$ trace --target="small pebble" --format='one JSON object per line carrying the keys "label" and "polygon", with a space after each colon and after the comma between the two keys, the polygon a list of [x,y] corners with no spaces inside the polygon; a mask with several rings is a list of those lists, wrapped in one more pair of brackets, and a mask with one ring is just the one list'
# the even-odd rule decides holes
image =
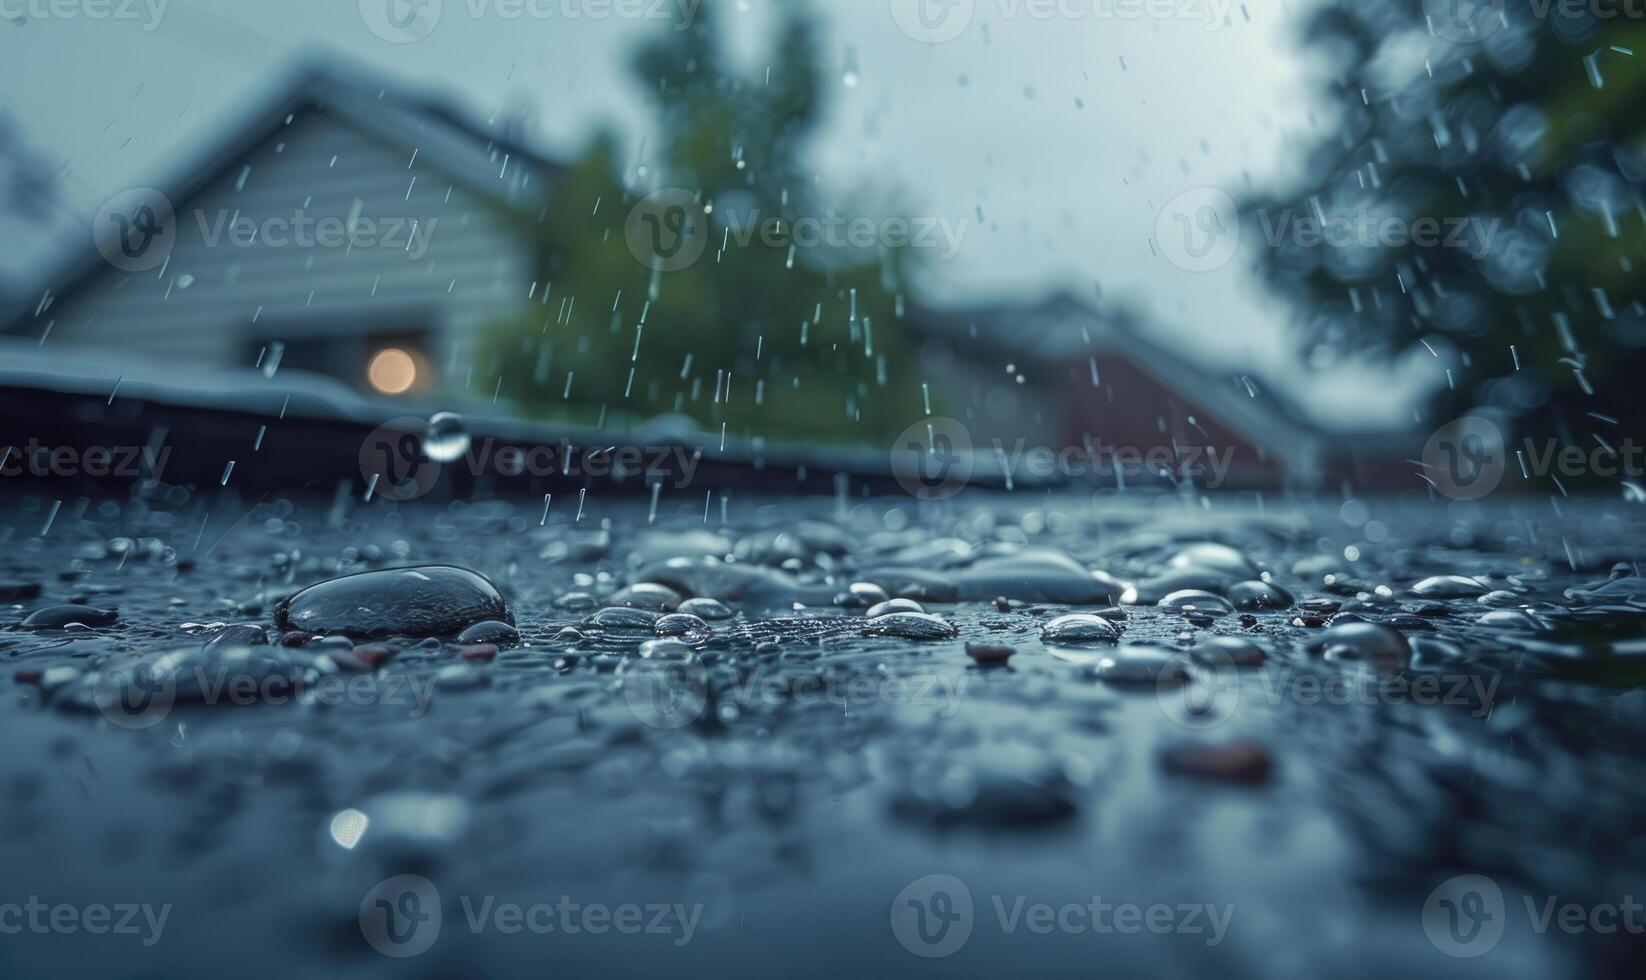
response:
{"label": "small pebble", "polygon": [[1199,660],[1215,663],[1224,657],[1236,667],[1248,668],[1261,666],[1266,662],[1267,656],[1264,650],[1256,643],[1243,637],[1229,636],[1218,636],[1203,639],[1191,653]]}
{"label": "small pebble", "polygon": [[1014,648],[1002,645],[978,642],[966,643],[966,654],[981,667],[996,667],[1005,666],[1016,653]]}
{"label": "small pebble", "polygon": [[679,637],[691,642],[700,642],[709,638],[712,632],[707,622],[696,616],[685,613],[674,613],[659,618],[654,624],[654,632],[661,637]]}
{"label": "small pebble", "polygon": [[631,585],[615,594],[608,601],[606,605],[620,607],[629,607],[657,612],[671,612],[677,609],[684,599],[679,593],[670,587],[655,583],[642,582]]}
{"label": "small pebble", "polygon": [[958,635],[958,629],[947,621],[928,613],[897,612],[866,621],[862,629],[863,636],[893,636],[907,639],[924,640],[947,639]]}
{"label": "small pebble", "polygon": [[20,625],[23,630],[63,629],[73,625],[92,627],[112,625],[119,616],[115,610],[104,610],[82,605],[59,605],[45,607],[30,614]]}
{"label": "small pebble", "polygon": [[1334,626],[1309,644],[1309,650],[1330,660],[1357,660],[1372,661],[1382,665],[1403,667],[1410,663],[1413,652],[1408,641],[1399,631],[1383,625],[1363,622],[1353,622]]}
{"label": "small pebble", "polygon": [[847,608],[866,608],[887,602],[889,597],[885,589],[874,583],[862,582],[854,582],[848,587],[848,591],[836,597],[835,604]]}
{"label": "small pebble", "polygon": [[913,600],[902,598],[897,598],[881,602],[868,609],[865,617],[872,619],[899,612],[923,613],[924,609],[921,605]]}
{"label": "small pebble", "polygon": [[1228,599],[1236,609],[1246,611],[1279,610],[1289,608],[1296,602],[1293,596],[1288,592],[1270,583],[1256,580],[1239,583],[1231,587],[1228,593]]}
{"label": "small pebble", "polygon": [[360,573],[318,583],[280,602],[274,610],[278,628],[367,639],[389,636],[453,636],[473,624],[490,620],[513,622],[501,593],[489,579],[471,570],[450,566],[421,566]]}
{"label": "small pebble", "polygon": [[1171,774],[1218,782],[1246,785],[1258,785],[1268,782],[1274,769],[1274,759],[1265,747],[1255,742],[1241,741],[1221,745],[1205,744],[1185,744],[1167,747],[1160,751],[1159,757],[1162,768]]}
{"label": "small pebble", "polygon": [[693,615],[708,621],[729,619],[735,616],[735,612],[715,598],[699,597],[685,600],[678,608],[678,613]]}
{"label": "small pebble", "polygon": [[493,645],[501,649],[511,649],[519,646],[521,641],[520,633],[512,624],[496,621],[487,621],[472,625],[461,632],[456,639],[456,643],[464,646]]}
{"label": "small pebble", "polygon": [[1155,646],[1129,646],[1122,647],[1101,659],[1092,669],[1096,678],[1111,686],[1126,687],[1178,687],[1190,680],[1188,665],[1175,651]]}
{"label": "small pebble", "polygon": [[458,654],[463,660],[473,663],[488,663],[494,660],[500,649],[496,644],[481,644],[463,645],[458,648]]}
{"label": "small pebble", "polygon": [[375,669],[380,667],[394,657],[397,651],[393,647],[379,644],[368,644],[354,647],[351,652],[353,657],[365,664],[368,668]]}
{"label": "small pebble", "polygon": [[1441,575],[1424,579],[1413,586],[1411,590],[1413,594],[1426,597],[1446,599],[1475,598],[1488,594],[1491,590],[1476,579],[1455,575]]}
{"label": "small pebble", "polygon": [[467,663],[449,665],[435,674],[435,682],[438,687],[449,690],[466,690],[486,686],[489,677]]}
{"label": "small pebble", "polygon": [[1215,617],[1234,613],[1234,606],[1227,600],[1220,596],[1200,590],[1182,590],[1163,597],[1158,604],[1160,608],[1186,613],[1198,613]]}
{"label": "small pebble", "polygon": [[1118,641],[1121,634],[1120,629],[1107,619],[1092,614],[1070,614],[1051,620],[1042,627],[1041,638],[1046,643],[1085,643]]}
{"label": "small pebble", "polygon": [[205,645],[209,647],[224,646],[269,646],[269,637],[262,627],[254,624],[229,625],[210,638]]}
{"label": "small pebble", "polygon": [[632,630],[642,629],[650,631],[660,617],[658,613],[638,608],[614,606],[599,610],[587,620],[588,625],[605,629]]}

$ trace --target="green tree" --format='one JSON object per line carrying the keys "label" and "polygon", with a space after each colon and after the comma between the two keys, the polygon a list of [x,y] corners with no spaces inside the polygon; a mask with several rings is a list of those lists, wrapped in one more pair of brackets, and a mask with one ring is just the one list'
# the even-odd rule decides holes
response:
{"label": "green tree", "polygon": [[[655,109],[659,138],[626,168],[615,138],[602,133],[551,187],[545,210],[525,218],[540,247],[542,274],[532,315],[493,331],[492,358],[507,397],[537,417],[617,427],[629,421],[677,413],[714,432],[779,440],[881,442],[921,415],[921,387],[900,329],[898,292],[907,272],[903,249],[809,241],[790,247],[797,220],[836,225],[845,218],[818,199],[801,155],[821,113],[825,89],[812,19],[800,4],[790,5],[764,69],[747,78],[728,61],[711,4],[705,4],[687,30],[666,29],[636,53],[635,70]],[[660,272],[645,262],[659,257],[635,243],[681,229],[703,249],[696,261]]]}
{"label": "green tree", "polygon": [[1322,359],[1347,351],[1397,353],[1425,340],[1448,339],[1463,355],[1463,367],[1439,412],[1486,404],[1521,413],[1550,403],[1588,410],[1607,405],[1638,408],[1630,377],[1646,339],[1646,278],[1639,273],[1646,256],[1646,25],[1634,0],[1589,0],[1576,4],[1535,0],[1326,0],[1306,21],[1305,36],[1329,76],[1327,91],[1337,117],[1334,129],[1307,154],[1301,186],[1244,207],[1274,227],[1285,213],[1341,222],[1397,221],[1416,232],[1425,218],[1441,239],[1399,243],[1366,229],[1338,243],[1300,243],[1283,234],[1264,255],[1263,268],[1277,288],[1298,300],[1304,343]]}

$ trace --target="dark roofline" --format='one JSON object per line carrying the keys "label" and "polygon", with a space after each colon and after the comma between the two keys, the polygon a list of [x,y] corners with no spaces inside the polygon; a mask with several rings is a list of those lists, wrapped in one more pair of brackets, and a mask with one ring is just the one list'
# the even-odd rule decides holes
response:
{"label": "dark roofline", "polygon": [[21,290],[21,284],[4,274],[0,274],[0,324],[10,323],[9,319],[14,313],[14,307],[17,315],[21,316],[21,309],[25,303],[24,294]]}
{"label": "dark roofline", "polygon": [[[406,84],[328,55],[311,53],[299,60],[291,72],[295,80],[290,88],[300,105],[305,101],[318,108],[347,117],[350,121],[368,128],[382,128],[382,120],[374,114],[359,112],[346,101],[364,95],[434,119],[481,145],[501,150],[512,159],[527,162],[540,172],[559,175],[567,169],[563,164],[542,154],[538,149],[506,134],[489,129],[466,110],[443,95],[430,89]],[[405,134],[406,139],[415,142],[416,134]],[[461,180],[466,175],[453,173]]]}
{"label": "dark roofline", "polygon": [[[1329,435],[1306,414],[1298,403],[1254,371],[1234,372],[1221,378],[1199,362],[1152,339],[1129,310],[1099,307],[1068,289],[1060,289],[1032,303],[994,302],[982,306],[950,309],[910,306],[904,322],[934,340],[963,341],[966,324],[1009,315],[1043,315],[1065,313],[1091,320],[1107,337],[1094,337],[1093,355],[1126,355],[1168,389],[1218,415],[1222,423],[1285,459],[1303,451],[1322,448]],[[1011,352],[1024,359],[1060,361],[1061,357],[1036,350],[1032,336],[1008,332],[993,334],[993,340],[1022,340]],[[1258,388],[1258,397],[1240,399],[1230,387],[1239,376],[1249,377]],[[1312,446],[1297,446],[1297,439],[1311,440]],[[1276,423],[1284,427],[1284,432],[1274,429]]]}
{"label": "dark roofline", "polygon": [[1006,298],[993,300],[981,305],[962,307],[941,307],[910,301],[905,319],[917,328],[923,324],[963,324],[968,321],[987,319],[1004,313],[1041,312],[1053,312],[1060,308],[1072,310],[1101,321],[1109,312],[1096,307],[1067,289],[1059,289],[1040,295],[1029,303]]}
{"label": "dark roofline", "polygon": [[[361,109],[360,100],[391,103],[395,108],[433,119],[480,145],[496,149],[546,175],[563,174],[564,166],[520,142],[488,130],[442,96],[397,83],[337,57],[318,52],[301,56],[280,74],[267,93],[234,111],[232,124],[207,129],[225,135],[172,169],[167,178],[149,183],[179,205],[206,187],[239,161],[285,128],[287,117],[307,108],[330,113],[378,137],[393,123]],[[15,310],[0,306],[0,334],[20,333],[34,318],[42,288],[58,298],[71,294],[106,268],[90,242],[68,255],[35,286],[34,299],[20,299]],[[458,166],[441,166],[437,154],[432,161],[458,183],[467,182],[483,193],[489,193]],[[414,147],[423,144],[419,133],[399,134]]]}

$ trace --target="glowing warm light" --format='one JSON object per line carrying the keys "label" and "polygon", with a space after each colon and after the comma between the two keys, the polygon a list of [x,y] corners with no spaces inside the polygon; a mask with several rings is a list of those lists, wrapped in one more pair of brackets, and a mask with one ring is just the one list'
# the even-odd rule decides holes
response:
{"label": "glowing warm light", "polygon": [[372,387],[379,392],[390,395],[398,395],[409,391],[417,381],[418,372],[416,359],[410,354],[398,348],[386,348],[373,355],[367,369],[367,378]]}

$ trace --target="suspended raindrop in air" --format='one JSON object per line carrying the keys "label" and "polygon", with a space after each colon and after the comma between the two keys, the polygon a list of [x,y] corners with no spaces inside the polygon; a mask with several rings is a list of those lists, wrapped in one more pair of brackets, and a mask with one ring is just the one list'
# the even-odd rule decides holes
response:
{"label": "suspended raindrop in air", "polygon": [[424,440],[424,453],[431,460],[441,463],[456,462],[470,447],[470,437],[462,418],[454,413],[439,413],[430,418]]}

